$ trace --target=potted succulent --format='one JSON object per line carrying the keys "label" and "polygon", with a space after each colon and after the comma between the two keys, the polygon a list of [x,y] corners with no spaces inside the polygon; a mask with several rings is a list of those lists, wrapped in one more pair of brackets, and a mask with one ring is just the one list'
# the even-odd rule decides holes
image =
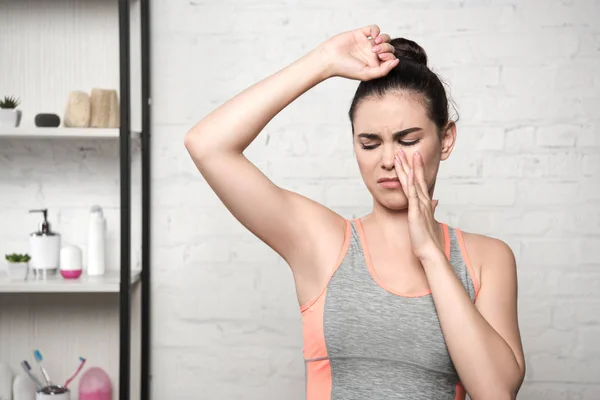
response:
{"label": "potted succulent", "polygon": [[22,114],[21,110],[16,109],[20,103],[20,99],[10,96],[6,96],[0,100],[0,127],[18,127],[20,123]]}
{"label": "potted succulent", "polygon": [[28,275],[29,268],[29,264],[30,256],[27,254],[21,254],[14,253],[5,255],[5,258],[7,261],[9,279],[14,280],[26,280]]}

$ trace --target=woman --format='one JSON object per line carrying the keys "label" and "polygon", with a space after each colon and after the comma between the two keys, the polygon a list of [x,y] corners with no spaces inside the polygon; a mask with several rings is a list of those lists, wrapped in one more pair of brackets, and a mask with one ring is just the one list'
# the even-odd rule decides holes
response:
{"label": "woman", "polygon": [[[517,319],[517,289],[515,260],[509,247],[500,240],[460,231],[433,219],[437,200],[431,200],[440,161],[448,158],[456,141],[456,125],[449,119],[446,93],[438,77],[428,69],[426,53],[414,42],[404,39],[392,40],[375,25],[334,36],[287,67],[238,94],[195,125],[186,136],[185,145],[204,178],[237,220],[284,258],[292,270],[302,314],[306,370],[307,400],[340,399],[463,399],[466,391],[472,399],[514,399],[523,380],[525,367]],[[322,205],[275,185],[243,156],[243,152],[277,113],[313,86],[333,76],[361,80],[350,110],[354,147],[361,175],[373,198],[373,213],[350,222]]]}

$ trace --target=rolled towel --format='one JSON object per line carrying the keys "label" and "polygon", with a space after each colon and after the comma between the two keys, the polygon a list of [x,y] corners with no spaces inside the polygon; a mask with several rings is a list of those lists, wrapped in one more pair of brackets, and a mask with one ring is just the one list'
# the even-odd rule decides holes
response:
{"label": "rolled towel", "polygon": [[91,92],[91,121],[90,126],[96,128],[118,128],[120,124],[119,121],[119,104],[116,90],[93,88]]}
{"label": "rolled towel", "polygon": [[69,93],[68,99],[63,120],[65,127],[90,127],[91,109],[90,96],[86,93],[81,91],[74,91]]}

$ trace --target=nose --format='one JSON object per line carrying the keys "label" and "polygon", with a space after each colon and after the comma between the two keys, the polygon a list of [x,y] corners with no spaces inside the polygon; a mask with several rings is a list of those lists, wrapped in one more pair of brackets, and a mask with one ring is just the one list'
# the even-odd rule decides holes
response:
{"label": "nose", "polygon": [[387,145],[389,146],[384,146],[383,153],[382,151],[382,156],[381,165],[382,169],[389,170],[387,171],[394,169],[394,161],[397,151],[396,147],[392,145]]}

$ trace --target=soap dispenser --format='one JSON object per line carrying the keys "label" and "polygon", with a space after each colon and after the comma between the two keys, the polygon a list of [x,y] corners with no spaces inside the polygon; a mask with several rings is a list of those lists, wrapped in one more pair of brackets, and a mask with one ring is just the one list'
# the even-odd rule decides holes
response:
{"label": "soap dispenser", "polygon": [[58,233],[52,232],[47,217],[47,209],[31,210],[29,212],[38,212],[43,213],[43,220],[40,222],[38,231],[31,234],[29,240],[29,253],[31,257],[30,265],[38,277],[44,278],[49,274],[55,274],[59,266],[61,237]]}

